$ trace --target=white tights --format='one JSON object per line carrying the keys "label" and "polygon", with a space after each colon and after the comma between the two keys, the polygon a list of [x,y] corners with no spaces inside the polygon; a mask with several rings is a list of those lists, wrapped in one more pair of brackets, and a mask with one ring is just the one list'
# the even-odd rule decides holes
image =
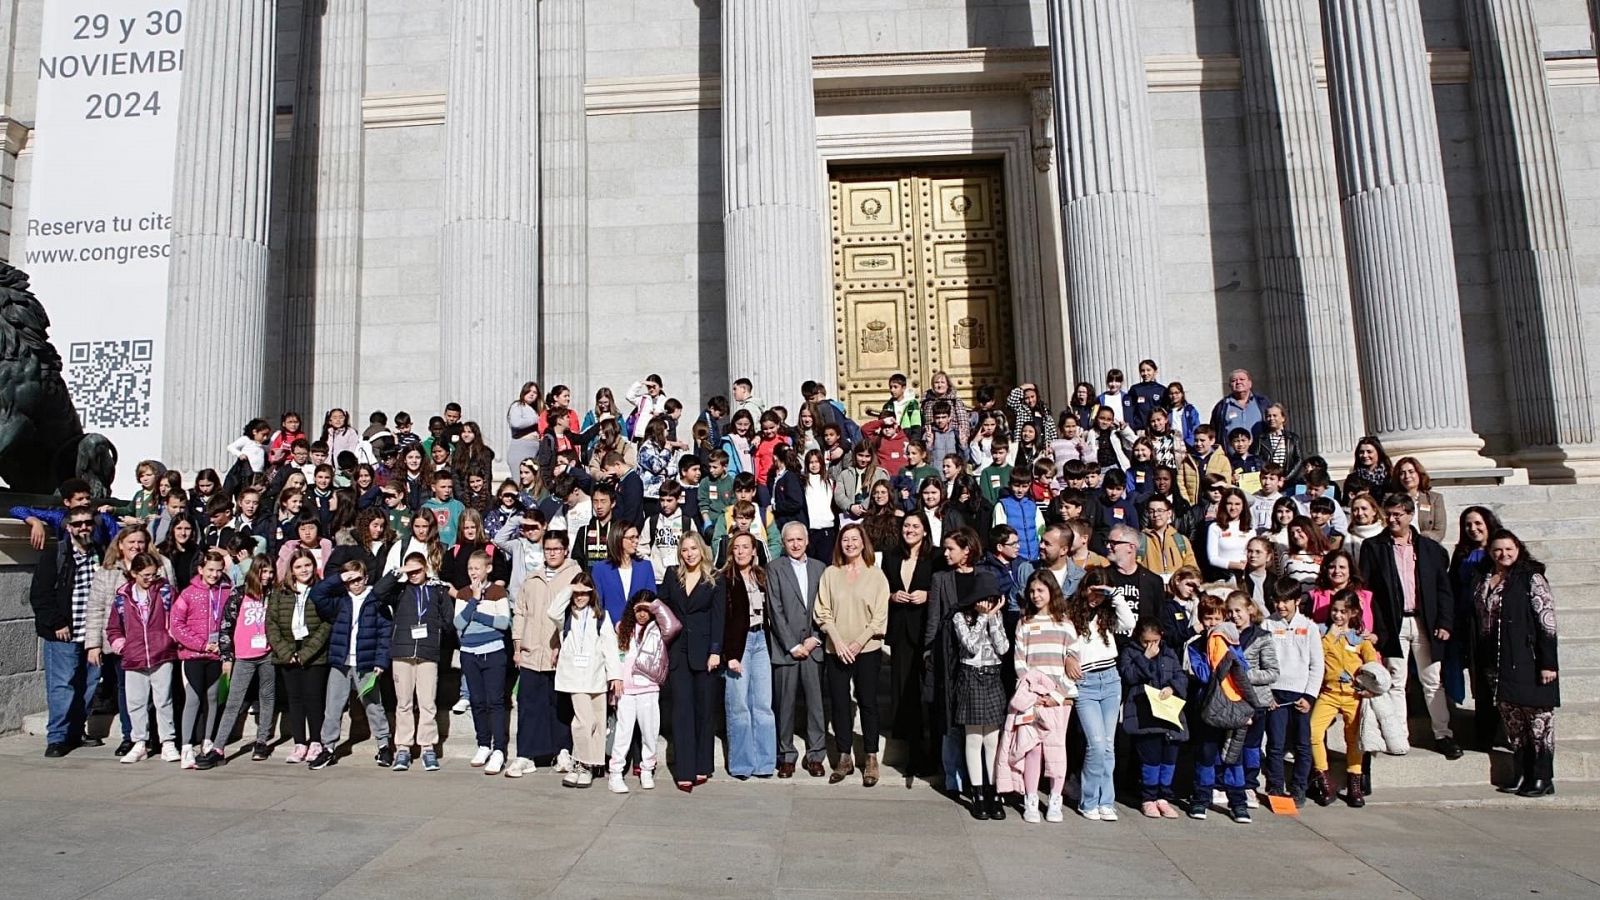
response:
{"label": "white tights", "polygon": [[969,783],[975,786],[990,785],[994,783],[993,775],[995,757],[998,749],[999,727],[991,725],[969,725],[965,727],[965,757]]}

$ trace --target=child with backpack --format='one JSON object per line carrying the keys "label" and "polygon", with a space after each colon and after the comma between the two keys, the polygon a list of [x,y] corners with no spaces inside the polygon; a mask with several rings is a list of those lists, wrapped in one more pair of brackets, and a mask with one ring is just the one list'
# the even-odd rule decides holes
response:
{"label": "child with backpack", "polygon": [[1146,688],[1157,690],[1160,700],[1187,696],[1188,679],[1176,652],[1164,642],[1161,622],[1153,618],[1145,618],[1135,626],[1132,642],[1120,652],[1119,667],[1124,686],[1123,730],[1129,734],[1140,765],[1140,789],[1141,811],[1145,817],[1175,819],[1180,816],[1174,807],[1173,783],[1180,745],[1187,739],[1186,717],[1181,711],[1176,725],[1154,715]]}
{"label": "child with backpack", "polygon": [[570,695],[573,709],[572,742],[573,770],[563,777],[564,787],[587,788],[592,784],[595,768],[606,763],[606,700],[609,693],[622,690],[621,665],[615,628],[607,611],[599,602],[592,577],[586,572],[575,575],[569,587],[555,596],[545,614],[560,625],[561,649],[557,661],[555,690]]}
{"label": "child with backpack", "polygon": [[608,783],[609,790],[614,793],[629,793],[624,778],[626,759],[634,730],[638,729],[641,747],[639,773],[641,789],[653,789],[660,721],[659,695],[668,674],[669,662],[667,649],[683,627],[666,605],[650,590],[641,590],[634,593],[617,631],[620,685],[611,689],[617,708]]}
{"label": "child with backpack", "polygon": [[136,763],[148,757],[149,704],[153,696],[163,761],[178,761],[181,757],[177,749],[172,698],[172,681],[178,658],[178,645],[169,632],[168,619],[175,598],[171,586],[162,579],[160,559],[150,553],[141,553],[134,556],[128,568],[129,578],[117,591],[109,610],[105,631],[107,651],[120,656],[129,717],[132,748],[119,760],[126,764]]}

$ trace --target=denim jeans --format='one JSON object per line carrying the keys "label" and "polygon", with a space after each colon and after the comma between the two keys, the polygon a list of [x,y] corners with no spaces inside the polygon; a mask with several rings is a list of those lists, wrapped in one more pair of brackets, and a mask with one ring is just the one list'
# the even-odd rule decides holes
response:
{"label": "denim jeans", "polygon": [[737,674],[726,668],[724,679],[725,710],[729,774],[737,777],[774,774],[776,761],[776,723],[772,703],[771,665],[765,634],[761,632],[750,633],[741,662],[743,671]]}
{"label": "denim jeans", "polygon": [[100,667],[88,663],[84,644],[76,641],[43,640],[43,658],[48,711],[47,744],[64,744],[76,742],[84,737],[87,720],[99,683]]}
{"label": "denim jeans", "polygon": [[131,721],[128,705],[125,681],[118,656],[108,653],[102,656],[101,679],[110,679],[116,685],[119,722],[123,740],[131,740]]}
{"label": "denim jeans", "polygon": [[477,746],[505,752],[508,746],[508,714],[504,698],[504,687],[508,654],[504,649],[485,654],[461,653],[461,666],[463,683],[472,685],[470,701]]}
{"label": "denim jeans", "polygon": [[1113,668],[1087,673],[1078,684],[1078,696],[1075,703],[1076,716],[1082,724],[1087,744],[1087,752],[1083,770],[1079,809],[1083,811],[1113,806],[1115,801],[1114,774],[1114,743],[1122,703],[1120,674]]}
{"label": "denim jeans", "polygon": [[[1266,715],[1267,751],[1265,761],[1266,782],[1269,791],[1283,793],[1287,787],[1292,793],[1303,794],[1306,790],[1311,764],[1311,747],[1310,712],[1300,712],[1293,704],[1303,697],[1311,702],[1316,698],[1285,691],[1273,691],[1279,705]],[[1296,756],[1291,781],[1285,783],[1285,758],[1287,750],[1292,750]]]}

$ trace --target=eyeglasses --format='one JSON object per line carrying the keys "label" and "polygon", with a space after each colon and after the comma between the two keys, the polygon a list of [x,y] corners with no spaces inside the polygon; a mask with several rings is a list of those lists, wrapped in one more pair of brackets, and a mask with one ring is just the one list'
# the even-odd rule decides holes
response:
{"label": "eyeglasses", "polygon": [[1108,547],[1123,546],[1134,546],[1133,542],[1122,540],[1111,540],[1107,542]]}
{"label": "eyeglasses", "polygon": [[517,499],[517,495],[513,493],[508,493],[500,495],[499,499],[504,500],[513,500]]}

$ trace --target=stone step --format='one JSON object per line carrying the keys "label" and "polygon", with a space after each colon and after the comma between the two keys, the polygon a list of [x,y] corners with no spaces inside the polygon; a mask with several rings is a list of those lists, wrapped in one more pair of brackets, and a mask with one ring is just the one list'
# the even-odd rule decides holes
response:
{"label": "stone step", "polygon": [[1558,743],[1570,738],[1575,739],[1600,739],[1600,699],[1588,699],[1564,698],[1564,703],[1555,713],[1556,732]]}
{"label": "stone step", "polygon": [[1580,665],[1568,658],[1567,653],[1561,653],[1560,669],[1558,677],[1563,695],[1575,699],[1600,698],[1600,666],[1588,666]]}
{"label": "stone step", "polygon": [[1532,535],[1542,526],[1567,522],[1582,523],[1593,523],[1600,514],[1600,500],[1564,500],[1536,501],[1502,502],[1492,502],[1480,504],[1451,504],[1448,509],[1452,536],[1460,511],[1468,506],[1481,505],[1490,508],[1502,519],[1502,523],[1525,538]]}
{"label": "stone step", "polygon": [[1585,638],[1562,636],[1559,642],[1560,663],[1563,669],[1582,668],[1600,668],[1600,637],[1589,637]]}
{"label": "stone step", "polygon": [[1559,594],[1557,600],[1557,620],[1558,634],[1562,640],[1575,639],[1600,638],[1600,607],[1591,606],[1563,607]]}
{"label": "stone step", "polygon": [[1586,500],[1600,501],[1600,484],[1576,484],[1566,485],[1444,486],[1438,489],[1455,510],[1470,505],[1492,505],[1500,503]]}

